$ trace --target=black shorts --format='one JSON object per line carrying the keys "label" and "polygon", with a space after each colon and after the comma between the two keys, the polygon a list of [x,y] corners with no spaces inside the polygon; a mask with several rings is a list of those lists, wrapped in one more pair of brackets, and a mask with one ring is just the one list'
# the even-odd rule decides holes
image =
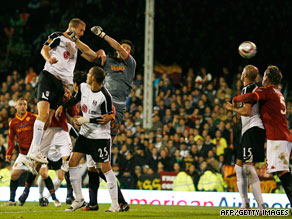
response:
{"label": "black shorts", "polygon": [[57,170],[61,169],[62,163],[62,158],[61,158],[57,161],[52,161],[48,159],[48,169],[51,170]]}
{"label": "black shorts", "polygon": [[64,87],[62,81],[57,79],[56,77],[47,71],[43,70],[42,70],[38,78],[38,82],[36,87],[36,91],[37,101],[48,101],[50,104],[50,108],[56,110],[58,106],[62,104],[63,102],[64,91]]}
{"label": "black shorts", "polygon": [[264,146],[265,142],[265,130],[258,127],[252,127],[246,131],[242,137],[240,145],[237,152],[237,159],[239,159],[245,162],[250,162],[254,163],[259,162],[264,162],[265,156],[265,150]]}
{"label": "black shorts", "polygon": [[101,163],[110,161],[110,152],[111,154],[110,147],[110,139],[90,139],[85,137],[81,135],[80,134],[76,141],[75,145],[73,149],[73,152],[77,152],[91,155],[93,159],[96,163]]}

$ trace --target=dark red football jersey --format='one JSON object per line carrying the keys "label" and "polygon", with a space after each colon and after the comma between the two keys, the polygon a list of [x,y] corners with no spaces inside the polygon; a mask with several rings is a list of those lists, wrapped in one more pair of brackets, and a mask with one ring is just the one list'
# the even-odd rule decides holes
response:
{"label": "dark red football jersey", "polygon": [[7,153],[6,151],[6,156],[11,156],[13,150],[15,146],[15,140],[17,140],[20,153],[25,155],[27,154],[30,147],[33,136],[33,128],[35,120],[37,115],[34,114],[29,112],[25,112],[27,113],[21,118],[20,117],[16,115],[11,121],[9,125],[8,146]]}
{"label": "dark red football jersey", "polygon": [[266,136],[267,140],[282,140],[292,142],[292,135],[289,130],[286,115],[286,105],[285,100],[280,90],[275,87],[276,86],[270,86],[257,88],[254,93],[256,94],[260,103],[260,110],[261,118],[264,124],[266,131]]}
{"label": "dark red football jersey", "polygon": [[[50,126],[51,127],[60,127],[66,131],[68,132],[68,122],[66,116],[66,112],[64,109],[60,117],[59,116],[59,120],[56,119],[55,115],[53,115],[52,120]],[[67,111],[70,116],[73,117],[77,115],[78,115],[77,108],[77,106],[75,105],[71,107],[69,107],[68,106]],[[65,102],[65,99],[63,99],[63,102]]]}

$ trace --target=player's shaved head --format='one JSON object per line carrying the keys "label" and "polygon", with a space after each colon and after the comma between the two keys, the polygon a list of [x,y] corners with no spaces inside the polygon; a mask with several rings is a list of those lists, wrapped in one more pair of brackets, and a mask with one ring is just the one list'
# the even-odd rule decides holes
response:
{"label": "player's shaved head", "polygon": [[80,24],[86,25],[84,21],[78,18],[74,18],[70,20],[69,25],[69,29],[71,27],[75,28]]}
{"label": "player's shaved head", "polygon": [[257,76],[259,73],[258,68],[253,65],[247,65],[246,67],[245,65],[244,71],[245,69],[246,77],[251,81],[255,81],[257,77]]}

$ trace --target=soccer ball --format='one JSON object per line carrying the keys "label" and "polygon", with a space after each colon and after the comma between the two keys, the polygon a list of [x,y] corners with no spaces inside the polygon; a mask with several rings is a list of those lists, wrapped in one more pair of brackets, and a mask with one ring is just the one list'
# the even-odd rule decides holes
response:
{"label": "soccer ball", "polygon": [[256,46],[253,42],[249,41],[246,41],[242,42],[239,46],[238,51],[239,49],[239,54],[244,58],[250,58],[254,57],[257,51],[257,47]]}
{"label": "soccer ball", "polygon": [[47,207],[49,204],[48,199],[43,197],[44,198],[40,198],[39,201],[39,205],[43,207]]}

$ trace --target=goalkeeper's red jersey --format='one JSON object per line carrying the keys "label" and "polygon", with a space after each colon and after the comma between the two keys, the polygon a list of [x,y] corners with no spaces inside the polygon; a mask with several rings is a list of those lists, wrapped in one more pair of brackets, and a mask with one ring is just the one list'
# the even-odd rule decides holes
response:
{"label": "goalkeeper's red jersey", "polygon": [[266,130],[266,136],[267,140],[282,140],[292,142],[292,136],[289,130],[286,115],[286,105],[285,100],[280,90],[275,87],[271,85],[271,86],[257,88],[254,93],[256,94],[260,103],[260,112],[263,123]]}
{"label": "goalkeeper's red jersey", "polygon": [[7,153],[6,151],[6,156],[11,156],[13,150],[15,146],[15,140],[17,140],[20,153],[25,155],[27,154],[30,147],[33,136],[33,128],[35,120],[37,115],[29,112],[26,112],[24,116],[20,117],[16,115],[11,121],[9,125],[8,146]]}

